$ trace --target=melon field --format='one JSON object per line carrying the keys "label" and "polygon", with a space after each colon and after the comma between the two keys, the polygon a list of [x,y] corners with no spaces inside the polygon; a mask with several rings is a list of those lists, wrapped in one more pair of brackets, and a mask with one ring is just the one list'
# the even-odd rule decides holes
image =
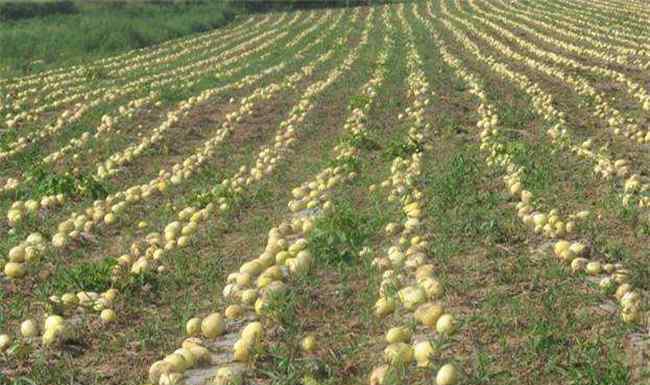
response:
{"label": "melon field", "polygon": [[430,0],[366,6],[311,9],[241,15],[225,27],[79,64],[0,80],[0,384],[87,385],[298,385],[456,385],[650,385],[650,3],[638,0]]}

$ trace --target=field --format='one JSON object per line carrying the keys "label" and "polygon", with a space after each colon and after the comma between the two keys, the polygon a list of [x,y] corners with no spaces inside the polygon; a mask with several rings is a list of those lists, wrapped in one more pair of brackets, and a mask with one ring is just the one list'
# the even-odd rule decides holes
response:
{"label": "field", "polygon": [[172,39],[179,38],[220,27],[231,21],[240,10],[232,2],[216,1],[177,3],[165,0],[157,3],[135,2],[75,1],[45,0],[39,1],[20,1],[11,3],[0,2],[0,76],[28,75],[66,65],[79,65],[130,49],[141,49]]}
{"label": "field", "polygon": [[258,384],[262,385],[421,384],[601,385],[650,384],[650,250],[650,30],[650,5],[641,1],[605,0],[446,0],[256,14],[240,17],[226,27],[80,64],[0,80],[0,384]]}

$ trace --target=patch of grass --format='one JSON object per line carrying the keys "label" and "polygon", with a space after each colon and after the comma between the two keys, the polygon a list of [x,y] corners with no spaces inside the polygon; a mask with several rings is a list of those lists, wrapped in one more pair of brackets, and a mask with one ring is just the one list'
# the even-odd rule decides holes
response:
{"label": "patch of grass", "polygon": [[348,105],[348,107],[352,110],[359,108],[363,108],[370,103],[370,99],[368,96],[360,95],[355,95],[350,98]]}
{"label": "patch of grass", "polygon": [[265,377],[271,385],[301,385],[303,374],[305,370],[300,360],[295,357],[297,354],[293,352],[285,345],[273,344],[269,348],[265,355],[266,359],[265,366],[257,370]]}
{"label": "patch of grass", "polygon": [[440,173],[428,174],[426,183],[429,189],[430,201],[429,205],[431,214],[435,217],[445,217],[446,221],[440,221],[439,226],[442,233],[451,238],[448,242],[433,245],[440,254],[440,248],[448,249],[441,254],[450,255],[464,242],[457,236],[462,235],[466,237],[490,237],[501,242],[506,241],[509,237],[504,218],[496,215],[495,209],[499,204],[502,198],[496,193],[482,191],[480,188],[483,176],[474,147],[469,146],[459,151],[447,161],[440,165]]}
{"label": "patch of grass", "polygon": [[109,289],[112,285],[112,269],[118,262],[112,258],[107,258],[99,262],[82,262],[73,267],[69,267],[61,266],[49,280],[52,289],[59,293],[74,291],[86,291],[101,292]]}
{"label": "patch of grass", "polygon": [[88,5],[84,4],[78,14],[60,15],[51,15],[13,22],[3,22],[0,28],[0,65],[7,67],[9,73],[26,74],[39,71],[54,65],[87,62],[101,55],[145,47],[168,40],[190,34],[205,31],[222,26],[231,21],[239,10],[230,2],[197,2],[158,4],[129,2],[120,7],[112,7],[112,3]]}
{"label": "patch of grass", "polygon": [[628,370],[622,362],[607,352],[608,346],[607,341],[597,340],[594,341],[587,341],[579,347],[579,354],[572,355],[569,361],[570,366],[568,367],[567,374],[572,383],[588,385],[625,385],[630,383],[630,378]]}
{"label": "patch of grass", "polygon": [[533,145],[519,140],[514,140],[507,143],[507,152],[511,154],[515,163],[526,168],[526,172],[522,175],[522,184],[526,186],[533,191],[543,191],[551,185],[553,175],[551,171],[549,162],[544,162],[542,154],[549,154],[554,152],[548,145],[538,144]]}

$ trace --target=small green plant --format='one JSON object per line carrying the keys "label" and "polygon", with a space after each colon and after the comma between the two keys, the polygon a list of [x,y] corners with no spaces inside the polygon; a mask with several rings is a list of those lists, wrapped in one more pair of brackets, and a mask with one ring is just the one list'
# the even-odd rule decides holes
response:
{"label": "small green plant", "polygon": [[289,331],[297,331],[299,327],[297,314],[296,311],[296,295],[294,291],[287,291],[285,292],[278,292],[270,294],[268,298],[269,300],[268,304],[266,307],[267,314],[281,324],[283,327]]}
{"label": "small green plant", "polygon": [[361,133],[352,134],[344,140],[354,147],[360,149],[368,151],[373,151],[377,150],[382,147],[365,132]]}
{"label": "small green plant", "polygon": [[319,261],[323,261],[328,264],[335,265],[343,263],[353,263],[367,238],[369,237],[367,218],[357,215],[352,207],[339,205],[332,214],[321,218],[316,222],[314,230],[309,235],[310,248],[314,254],[314,258]]}
{"label": "small green plant", "polygon": [[54,277],[50,280],[58,291],[56,292],[79,291],[89,291],[100,292],[109,289],[112,285],[112,269],[118,262],[112,258],[107,258],[99,262],[84,262],[72,267],[60,267],[55,273]]}
{"label": "small green plant", "polygon": [[422,144],[417,141],[413,140],[409,139],[396,139],[390,142],[386,147],[384,154],[386,159],[393,159],[399,157],[406,158],[412,155],[412,154],[422,152],[423,149]]}
{"label": "small green plant", "polygon": [[160,276],[154,271],[148,270],[138,274],[128,274],[128,275],[125,281],[118,281],[119,289],[125,293],[141,293],[143,288],[147,288],[147,292],[157,296],[160,292],[161,284]]}
{"label": "small green plant", "polygon": [[[2,130],[0,130],[0,151],[5,151],[9,150],[9,144],[15,142],[19,137],[17,128],[5,128]],[[0,95],[1,99],[3,95]]]}
{"label": "small green plant", "polygon": [[210,203],[215,203],[221,198],[226,198],[230,201],[237,200],[237,196],[231,189],[226,186],[222,184],[218,184],[208,190],[204,189],[199,190],[192,194],[184,200],[185,205],[196,207],[204,207]]}
{"label": "small green plant", "polygon": [[357,108],[363,108],[369,104],[371,99],[367,96],[361,95],[356,95],[351,97],[348,105],[351,110],[353,110]]}
{"label": "small green plant", "polygon": [[51,172],[43,168],[37,168],[30,172],[26,179],[31,183],[23,189],[25,191],[19,191],[17,195],[31,196],[30,197],[62,194],[72,196],[86,196],[95,199],[104,198],[109,194],[106,186],[92,176],[80,175],[75,175],[68,173],[62,175]]}

